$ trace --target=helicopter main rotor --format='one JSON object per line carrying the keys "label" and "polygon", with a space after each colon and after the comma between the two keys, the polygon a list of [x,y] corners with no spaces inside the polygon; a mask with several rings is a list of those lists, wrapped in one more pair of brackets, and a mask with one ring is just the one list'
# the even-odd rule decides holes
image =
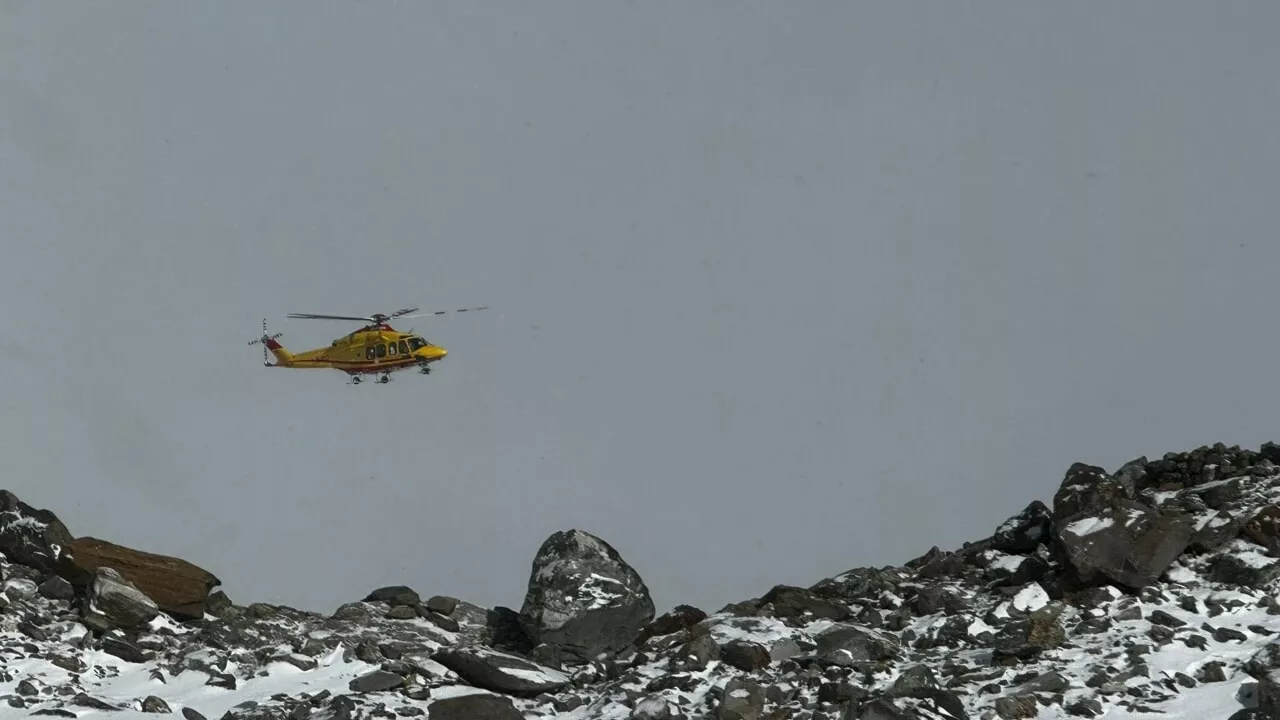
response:
{"label": "helicopter main rotor", "polygon": [[388,314],[376,313],[366,316],[320,314],[306,313],[290,313],[287,317],[297,319],[326,319],[365,322],[375,326],[383,324],[392,318],[407,318],[442,315],[452,312],[471,312],[489,309],[486,306],[416,313],[419,308],[404,308]]}

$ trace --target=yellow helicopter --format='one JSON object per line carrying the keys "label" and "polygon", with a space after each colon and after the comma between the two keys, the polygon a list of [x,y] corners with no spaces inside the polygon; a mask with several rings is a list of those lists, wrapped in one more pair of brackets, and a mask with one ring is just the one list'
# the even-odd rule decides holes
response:
{"label": "yellow helicopter", "polygon": [[[364,322],[364,326],[333,341],[330,346],[295,353],[288,350],[276,340],[284,333],[268,334],[264,318],[262,336],[248,345],[263,344],[263,359],[265,367],[303,369],[338,369],[351,376],[351,384],[360,384],[364,375],[378,375],[377,383],[388,383],[393,372],[415,367],[423,374],[430,374],[430,365],[447,356],[446,348],[431,343],[417,333],[398,331],[387,322],[394,318],[405,319],[414,317],[442,315],[451,312],[472,312],[489,309],[483,306],[450,311],[436,311],[414,314],[419,308],[406,308],[387,314],[378,313],[368,316],[353,316],[298,313],[291,313],[287,317],[298,319],[325,319]],[[267,351],[276,357],[274,365],[268,361]]]}

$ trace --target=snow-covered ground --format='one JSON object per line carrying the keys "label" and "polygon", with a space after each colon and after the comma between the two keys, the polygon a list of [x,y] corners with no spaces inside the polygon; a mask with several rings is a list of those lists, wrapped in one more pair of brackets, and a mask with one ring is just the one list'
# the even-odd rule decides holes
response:
{"label": "snow-covered ground", "polygon": [[[995,537],[951,553],[936,550],[905,567],[858,568],[803,588],[776,587],[764,596],[711,613],[667,614],[634,650],[593,663],[558,666],[554,655],[499,643],[493,614],[462,602],[437,614],[368,598],[329,615],[261,605],[224,609],[200,622],[179,623],[162,613],[138,631],[108,633],[109,643],[83,624],[77,601],[44,596],[41,572],[7,561],[0,565],[0,720],[43,714],[129,718],[181,712],[190,720],[232,718],[462,717],[458,708],[432,704],[461,695],[478,694],[502,697],[513,718],[766,718],[961,717],[979,718],[1162,717],[1178,720],[1224,719],[1262,702],[1259,680],[1280,666],[1280,568],[1268,513],[1280,514],[1280,470],[1263,462],[1250,473],[1180,487],[1123,491],[1147,511],[1187,516],[1193,542],[1149,586],[1129,590],[1107,581],[1073,585],[1063,563],[1107,560],[1068,561],[1053,537],[1114,534],[1107,511],[1074,515],[1054,534],[1046,506],[1029,508],[997,529]],[[583,613],[612,602],[589,591],[617,581],[595,571],[581,575]],[[1133,565],[1163,541],[1112,537]],[[1062,490],[1087,506],[1091,485],[1076,478]],[[573,565],[557,557],[556,573]]]}

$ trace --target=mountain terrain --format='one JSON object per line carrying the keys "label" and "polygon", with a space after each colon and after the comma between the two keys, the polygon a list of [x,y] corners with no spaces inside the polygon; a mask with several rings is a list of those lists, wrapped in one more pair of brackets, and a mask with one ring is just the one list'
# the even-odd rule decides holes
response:
{"label": "mountain terrain", "polygon": [[74,534],[54,513],[0,490],[0,718],[41,716],[137,719],[176,714],[187,720],[353,720],[357,718],[640,720],[851,720],[1121,717],[1251,720],[1280,717],[1280,445],[1268,443],[1253,451],[1220,444],[1131,461],[1112,472],[1080,461],[1067,468],[1055,496],[1019,507],[988,536],[947,551],[935,546],[902,566],[856,567],[804,586],[779,585],[722,608],[655,608],[640,573],[605,539],[576,528],[554,533],[533,553],[526,594],[517,607],[486,607],[405,585],[358,590],[349,602],[325,612],[232,599],[215,574],[182,559]]}

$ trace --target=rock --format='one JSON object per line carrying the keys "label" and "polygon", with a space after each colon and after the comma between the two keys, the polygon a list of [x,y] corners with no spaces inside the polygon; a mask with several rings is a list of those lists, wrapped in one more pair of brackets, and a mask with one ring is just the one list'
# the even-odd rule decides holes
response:
{"label": "rock", "polygon": [[405,683],[403,677],[395,673],[377,670],[352,679],[348,684],[350,691],[356,693],[368,693],[381,692],[400,687]]}
{"label": "rock", "polygon": [[810,587],[817,596],[852,601],[865,601],[877,598],[884,594],[897,592],[899,585],[911,578],[912,573],[900,568],[886,567],[881,568],[863,567],[849,570],[834,577],[821,580]]}
{"label": "rock", "polygon": [[1246,494],[1246,478],[1236,477],[1205,488],[1201,488],[1199,494],[1207,508],[1222,509],[1226,506],[1239,500]]}
{"label": "rock", "polygon": [[145,713],[158,714],[167,714],[172,712],[170,707],[166,701],[159,697],[154,695],[149,695],[141,702],[141,711]]}
{"label": "rock", "polygon": [[1009,518],[997,528],[992,537],[992,547],[998,551],[1013,554],[1023,554],[1033,552],[1039,545],[1050,542],[1053,513],[1043,502],[1037,500],[1032,502],[1018,514]]}
{"label": "rock", "polygon": [[1241,534],[1266,549],[1273,556],[1280,556],[1280,505],[1272,504],[1263,508],[1252,516],[1241,528]]}
{"label": "rock", "polygon": [[1222,547],[1209,564],[1209,578],[1216,582],[1247,588],[1262,588],[1280,577],[1280,559],[1272,558],[1263,554],[1258,546],[1242,539],[1236,539]]}
{"label": "rock", "polygon": [[805,621],[824,619],[840,621],[852,618],[852,613],[847,605],[835,599],[820,596],[810,589],[785,585],[776,585],[760,599],[760,606],[772,605],[772,617]]}
{"label": "rock", "polygon": [[1254,708],[1241,708],[1229,716],[1226,720],[1277,720],[1280,716],[1270,710],[1256,707]]}
{"label": "rock", "polygon": [[525,631],[520,614],[516,611],[506,607],[499,606],[486,611],[485,636],[489,645],[495,649],[518,654],[527,654],[536,644]]}
{"label": "rock", "polygon": [[681,604],[647,624],[638,635],[635,641],[637,645],[642,645],[650,638],[663,636],[687,630],[707,618],[707,614],[700,609],[689,605]]}
{"label": "rock", "polygon": [[46,573],[54,571],[62,554],[73,543],[73,537],[61,520],[51,511],[35,508],[23,502],[8,490],[0,490],[0,550],[10,562],[16,562]]}
{"label": "rock", "polygon": [[528,653],[527,659],[539,665],[558,670],[564,670],[564,664],[561,658],[560,649],[556,646],[544,644],[535,647]]}
{"label": "rock", "polygon": [[720,659],[725,663],[730,666],[746,672],[752,672],[768,666],[772,660],[769,649],[758,643],[742,640],[732,640],[720,648]]}
{"label": "rock", "polygon": [[942,688],[932,670],[927,665],[914,665],[906,670],[895,680],[887,691],[885,695],[899,697],[919,697]]}
{"label": "rock", "polygon": [[421,616],[417,607],[403,604],[393,605],[384,616],[391,619],[404,620],[415,619]]}
{"label": "rock", "polygon": [[206,612],[216,617],[220,617],[227,611],[234,608],[234,604],[224,591],[219,590],[210,594],[207,598],[206,603]]}
{"label": "rock", "polygon": [[1058,490],[1054,495],[1052,515],[1054,520],[1059,523],[1093,510],[1108,506],[1116,500],[1131,499],[1123,485],[1099,467],[1083,463],[1075,462],[1068,470]]}
{"label": "rock", "polygon": [[641,630],[654,619],[655,607],[643,580],[610,544],[590,533],[574,529],[553,534],[544,542],[535,556],[520,617],[521,626],[534,644],[548,644],[560,647],[564,654],[587,661],[631,647]]}
{"label": "rock", "polygon": [[400,585],[401,586],[387,586],[376,589],[363,598],[363,602],[380,602],[385,603],[393,607],[404,606],[415,607],[421,602],[418,593],[409,587]]}
{"label": "rock", "polygon": [[641,698],[636,704],[629,716],[630,720],[673,720],[678,712],[673,703],[662,696],[654,694]]}
{"label": "rock", "polygon": [[489,693],[479,692],[443,698],[430,703],[427,714],[430,720],[524,720],[524,716],[517,710],[510,699]]}
{"label": "rock", "polygon": [[1149,461],[1147,457],[1141,456],[1124,464],[1113,474],[1112,478],[1122,489],[1126,497],[1133,498],[1137,497],[1140,492],[1147,487],[1149,475],[1148,469]]}
{"label": "rock", "polygon": [[130,629],[148,623],[158,615],[159,610],[155,602],[126,579],[118,571],[108,567],[99,567],[85,602],[83,617],[86,624],[101,631],[117,628]]}
{"label": "rock", "polygon": [[1064,709],[1068,715],[1076,717],[1094,717],[1102,714],[1102,706],[1099,700],[1095,698],[1085,698],[1076,702],[1068,704]]}
{"label": "rock", "polygon": [[124,709],[102,699],[92,696],[84,692],[77,692],[71,701],[74,705],[98,710],[113,711]]}
{"label": "rock", "polygon": [[449,616],[453,614],[459,603],[459,599],[448,596],[435,595],[429,598],[424,605],[429,610],[444,616]]}
{"label": "rock", "polygon": [[958,553],[942,551],[938,546],[933,546],[930,551],[923,556],[907,563],[906,567],[915,569],[917,577],[921,579],[948,578],[962,578],[967,570],[966,555]]}
{"label": "rock", "polygon": [[50,577],[40,584],[38,588],[39,595],[48,599],[59,600],[70,600],[74,599],[75,593],[74,589],[66,579],[56,575]]}
{"label": "rock", "polygon": [[1209,514],[1197,523],[1188,547],[1199,552],[1212,552],[1222,547],[1236,538],[1239,534],[1242,527],[1241,521],[1226,510],[1218,510],[1216,513]]}
{"label": "rock", "polygon": [[100,649],[108,654],[130,663],[143,663],[150,659],[149,655],[130,642],[119,638],[111,637],[104,637],[101,642]]}
{"label": "rock", "polygon": [[717,720],[760,720],[766,700],[764,688],[756,682],[736,677],[729,680],[724,687],[723,698],[717,710],[716,716]]}
{"label": "rock", "polygon": [[915,695],[903,697],[884,696],[865,702],[851,702],[841,720],[969,720],[963,701],[955,694],[945,690],[921,690]]}
{"label": "rock", "polygon": [[691,669],[702,670],[713,660],[717,659],[722,650],[715,639],[707,634],[701,634],[692,638],[681,646],[682,651],[681,656],[687,663]]}
{"label": "rock", "polygon": [[6,598],[11,601],[22,601],[35,597],[38,593],[38,585],[32,580],[24,578],[8,578],[1,587]]}
{"label": "rock", "polygon": [[1014,695],[998,698],[995,703],[995,708],[998,715],[1005,720],[1019,720],[1027,718],[1033,718],[1038,715],[1039,707],[1035,697],[1031,695]]}
{"label": "rock", "polygon": [[844,623],[836,623],[816,636],[815,641],[817,645],[814,654],[819,663],[830,666],[858,666],[873,665],[877,662],[895,657],[900,644],[895,637],[887,633],[881,633],[856,625]]}
{"label": "rock", "polygon": [[211,589],[220,584],[220,579],[207,571],[183,559],[136,550],[92,537],[74,539],[70,546],[70,557],[64,557],[57,572],[77,587],[83,587],[92,582],[96,571],[102,567],[112,568],[153,601],[162,611],[180,618],[193,619],[203,618]]}
{"label": "rock", "polygon": [[1093,584],[1104,579],[1132,589],[1142,588],[1156,581],[1187,547],[1192,537],[1192,524],[1189,518],[1167,516],[1134,501],[1116,500],[1109,504],[1099,505],[1062,519],[1055,527],[1056,539],[1080,581],[1085,584]]}
{"label": "rock", "polygon": [[568,686],[570,682],[569,676],[556,670],[542,666],[519,657],[483,647],[477,646],[468,648],[451,648],[435,653],[431,659],[456,673],[466,681],[474,686],[501,693],[521,697],[532,697],[541,693],[552,692]]}
{"label": "rock", "polygon": [[993,641],[992,661],[997,664],[1031,659],[1045,650],[1060,646],[1067,636],[1061,621],[1061,616],[1064,608],[1060,604],[1052,603],[1044,607],[1036,610],[1027,617],[1003,625]]}
{"label": "rock", "polygon": [[453,618],[430,609],[427,606],[423,605],[417,608],[415,614],[430,622],[445,631],[454,633],[459,632],[461,628],[461,624]]}

